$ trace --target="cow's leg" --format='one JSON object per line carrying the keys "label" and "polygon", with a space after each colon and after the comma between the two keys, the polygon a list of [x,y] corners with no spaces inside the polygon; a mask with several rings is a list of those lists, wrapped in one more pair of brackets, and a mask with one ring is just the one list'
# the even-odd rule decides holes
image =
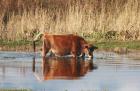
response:
{"label": "cow's leg", "polygon": [[93,52],[89,52],[88,55],[88,57],[92,59],[93,57]]}
{"label": "cow's leg", "polygon": [[85,53],[81,53],[79,57],[83,59],[85,59]]}
{"label": "cow's leg", "polygon": [[45,41],[43,41],[42,52],[42,57],[45,57],[47,52],[46,45],[45,46]]}
{"label": "cow's leg", "polygon": [[82,56],[80,57],[85,58],[85,53],[82,53]]}
{"label": "cow's leg", "polygon": [[71,51],[72,57],[76,58],[74,57],[76,57],[76,53],[75,49],[72,49]]}
{"label": "cow's leg", "polygon": [[85,57],[85,53],[82,53],[78,56],[81,57]]}
{"label": "cow's leg", "polygon": [[73,42],[71,52],[73,58],[74,56],[74,59],[77,55],[77,50],[75,42],[74,44]]}
{"label": "cow's leg", "polygon": [[72,54],[72,57],[76,58],[76,53],[74,52],[70,53]]}
{"label": "cow's leg", "polygon": [[50,57],[56,56],[55,55],[51,50],[50,52]]}
{"label": "cow's leg", "polygon": [[45,40],[43,41],[42,52],[42,56],[45,57],[48,52],[49,52],[50,48],[47,42]]}
{"label": "cow's leg", "polygon": [[93,51],[89,49],[88,48],[88,53],[87,54],[89,58],[93,58]]}

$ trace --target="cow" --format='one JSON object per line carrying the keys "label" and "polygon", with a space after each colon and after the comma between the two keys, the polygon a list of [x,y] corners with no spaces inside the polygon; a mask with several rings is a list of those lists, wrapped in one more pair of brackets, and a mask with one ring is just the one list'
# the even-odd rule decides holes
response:
{"label": "cow", "polygon": [[35,50],[35,41],[37,41],[39,36],[42,35],[43,35],[42,39],[43,43],[42,50],[42,55],[43,57],[46,56],[47,53],[50,52],[56,56],[61,56],[72,55],[74,57],[79,57],[77,56],[84,57],[85,57],[85,53],[86,55],[87,53],[88,57],[93,58],[93,53],[94,49],[96,49],[98,48],[92,45],[87,43],[87,41],[86,41],[81,37],[73,34],[61,35],[54,35],[46,33],[41,33],[39,34],[38,34],[36,38],[35,38],[33,42],[34,44],[34,52]]}

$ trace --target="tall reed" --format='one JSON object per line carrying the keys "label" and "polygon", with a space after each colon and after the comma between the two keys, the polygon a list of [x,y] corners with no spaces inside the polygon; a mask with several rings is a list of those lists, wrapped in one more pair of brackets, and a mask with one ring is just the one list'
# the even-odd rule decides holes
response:
{"label": "tall reed", "polygon": [[77,34],[84,37],[88,39],[97,41],[109,39],[122,40],[140,40],[140,1],[138,0],[46,0],[9,0],[5,0],[5,2],[2,0],[0,2],[1,6],[0,13],[0,34],[1,32],[0,38],[3,39],[14,40],[23,39],[32,40],[38,31],[46,31],[53,34],[67,34],[72,33]]}

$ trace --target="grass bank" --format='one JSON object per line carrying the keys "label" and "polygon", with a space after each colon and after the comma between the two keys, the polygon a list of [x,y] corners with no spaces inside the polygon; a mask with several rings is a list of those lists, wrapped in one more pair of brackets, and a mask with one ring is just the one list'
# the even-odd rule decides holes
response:
{"label": "grass bank", "polygon": [[104,42],[98,42],[94,44],[99,47],[101,49],[113,49],[119,47],[120,48],[124,48],[131,49],[140,50],[140,41],[108,41]]}
{"label": "grass bank", "polygon": [[[24,40],[18,40],[14,41],[10,40],[0,40],[0,50],[5,51],[31,51],[29,52],[33,51],[33,42],[32,41]],[[41,41],[39,41],[35,43],[37,44],[35,45],[40,46],[41,45]],[[40,47],[39,46],[39,48],[40,48]]]}
{"label": "grass bank", "polygon": [[[100,49],[106,50],[110,50],[114,51],[114,49],[119,48],[124,48],[132,50],[140,50],[140,41],[106,41],[94,42],[90,41],[88,42],[98,47],[100,51]],[[33,46],[32,48],[33,44],[32,46],[33,42],[31,41],[24,40],[12,41],[0,40],[0,49],[3,50],[11,50],[15,51],[13,50],[22,51],[33,51]],[[41,47],[42,43],[43,42],[40,41],[36,42],[37,48],[38,51]]]}

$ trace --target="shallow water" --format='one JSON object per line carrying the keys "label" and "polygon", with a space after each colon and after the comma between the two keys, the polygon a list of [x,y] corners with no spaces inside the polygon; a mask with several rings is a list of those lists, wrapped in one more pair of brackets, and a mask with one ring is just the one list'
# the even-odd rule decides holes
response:
{"label": "shallow water", "polygon": [[31,89],[34,91],[140,91],[140,62],[139,55],[140,54],[136,53],[121,55],[110,52],[99,51],[94,53],[94,59],[92,60],[86,59],[84,60],[80,59],[76,59],[68,57],[58,58],[41,58],[40,53],[36,53],[36,57],[34,58],[33,59],[34,54],[33,53],[29,53],[23,52],[22,53],[16,52],[5,52],[1,51],[0,54],[0,88],[24,88]]}

